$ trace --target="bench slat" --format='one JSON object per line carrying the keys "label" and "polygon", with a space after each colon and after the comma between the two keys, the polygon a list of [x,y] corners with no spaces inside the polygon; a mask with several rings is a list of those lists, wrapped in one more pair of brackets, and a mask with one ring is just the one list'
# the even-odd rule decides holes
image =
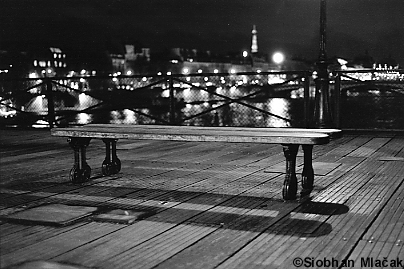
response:
{"label": "bench slat", "polygon": [[200,142],[224,142],[247,143],[305,144],[309,145],[324,144],[329,143],[329,136],[323,133],[302,131],[286,132],[269,128],[262,130],[251,128],[212,127],[170,126],[142,125],[114,125],[108,124],[104,125],[98,124],[84,126],[73,128],[56,128],[51,130],[52,136],[84,137],[99,138],[122,139],[155,140],[187,141]]}
{"label": "bench slat", "polygon": [[190,126],[181,126],[159,125],[134,125],[110,124],[91,124],[86,126],[98,127],[105,128],[103,127],[114,128],[122,128],[124,129],[128,127],[138,129],[146,128],[150,130],[155,129],[165,129],[163,130],[172,129],[179,129],[183,128],[184,129],[191,128],[195,130],[204,130],[202,131],[211,130],[215,130],[222,129],[228,131],[236,131],[259,132],[290,132],[305,133],[309,132],[310,133],[321,133],[329,135],[332,138],[338,138],[342,136],[342,130],[338,129],[319,129],[301,128],[279,127],[212,127]]}

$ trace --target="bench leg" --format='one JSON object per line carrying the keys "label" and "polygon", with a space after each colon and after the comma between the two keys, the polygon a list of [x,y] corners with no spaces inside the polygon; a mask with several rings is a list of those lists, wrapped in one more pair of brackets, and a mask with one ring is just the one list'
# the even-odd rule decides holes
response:
{"label": "bench leg", "polygon": [[285,178],[283,186],[282,194],[284,200],[292,200],[296,199],[297,190],[297,186],[296,167],[296,158],[299,146],[300,145],[288,144],[287,145],[283,145],[283,150],[286,160],[286,171]]}
{"label": "bench leg", "polygon": [[308,196],[309,196],[314,186],[314,171],[312,163],[312,153],[313,145],[302,145],[304,153],[304,165],[302,173],[302,186],[301,197]]}
{"label": "bench leg", "polygon": [[110,175],[118,173],[121,169],[121,163],[118,157],[117,156],[116,149],[116,145],[117,139],[102,139],[105,144],[106,148],[106,156],[102,164],[102,173],[105,175]]}
{"label": "bench leg", "polygon": [[70,172],[70,180],[74,183],[82,183],[88,181],[91,175],[91,170],[90,166],[86,163],[86,149],[90,142],[91,138],[80,138],[72,137],[68,139],[69,144],[74,151],[74,163],[73,167]]}

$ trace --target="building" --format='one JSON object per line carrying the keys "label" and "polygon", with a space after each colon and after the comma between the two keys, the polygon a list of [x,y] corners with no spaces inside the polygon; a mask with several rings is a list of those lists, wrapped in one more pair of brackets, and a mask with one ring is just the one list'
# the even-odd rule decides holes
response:
{"label": "building", "polygon": [[61,76],[65,75],[67,70],[66,55],[60,48],[51,47],[46,49],[40,49],[32,51],[30,56],[31,60],[30,68],[30,72],[29,77],[51,76],[57,76],[55,75]]}

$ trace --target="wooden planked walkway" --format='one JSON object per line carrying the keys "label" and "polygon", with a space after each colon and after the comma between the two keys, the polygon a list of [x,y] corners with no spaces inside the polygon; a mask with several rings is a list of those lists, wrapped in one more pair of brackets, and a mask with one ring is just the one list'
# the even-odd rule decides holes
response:
{"label": "wooden planked walkway", "polygon": [[[296,268],[297,258],[307,259],[301,268],[342,268],[345,260],[350,267],[361,268],[380,268],[376,262],[386,257],[390,268],[398,261],[404,262],[404,138],[402,134],[385,133],[349,134],[326,145],[313,147],[314,163],[319,167],[311,202],[282,202],[281,197],[284,159],[280,145],[209,143],[123,140],[118,142],[118,153],[122,163],[122,173],[109,177],[102,177],[100,166],[104,157],[104,143],[94,139],[89,146],[88,162],[93,169],[91,182],[81,185],[74,185],[68,182],[68,173],[72,165],[72,152],[64,138],[51,137],[48,130],[1,130],[0,189],[0,217],[50,203],[130,210],[141,210],[149,212],[148,216],[131,224],[101,222],[86,218],[72,224],[60,227],[34,224],[18,224],[4,219],[0,220],[0,268],[50,268],[25,264],[33,261],[56,264],[62,268],[108,268]],[[298,154],[298,165],[302,165],[302,154]],[[333,262],[332,266],[326,266],[328,262]]]}

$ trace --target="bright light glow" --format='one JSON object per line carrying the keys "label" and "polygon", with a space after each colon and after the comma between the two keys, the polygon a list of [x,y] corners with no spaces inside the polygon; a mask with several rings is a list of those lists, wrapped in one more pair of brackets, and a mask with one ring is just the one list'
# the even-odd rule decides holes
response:
{"label": "bright light glow", "polygon": [[244,55],[242,56],[246,58],[248,56],[248,52],[247,51],[243,51],[242,55]]}
{"label": "bright light glow", "polygon": [[214,73],[219,73],[219,70],[218,69],[214,69]]}
{"label": "bright light glow", "polygon": [[86,74],[87,71],[84,69],[82,70],[81,70],[80,74],[82,75]]}
{"label": "bright light glow", "polygon": [[39,76],[34,72],[33,72],[29,74],[29,78],[36,78]]}
{"label": "bright light glow", "polygon": [[235,69],[231,69],[230,72],[232,74],[236,73],[236,70]]}
{"label": "bright light glow", "polygon": [[189,72],[189,68],[185,68],[187,67],[183,68],[183,74],[188,74]]}
{"label": "bright light glow", "polygon": [[90,115],[86,113],[79,113],[76,118],[78,123],[81,124],[88,124],[91,120],[91,115]]}
{"label": "bright light glow", "polygon": [[124,116],[125,114],[124,123],[132,123],[136,121],[136,116],[135,112],[132,112],[134,111],[128,109],[124,109],[123,112]]}
{"label": "bright light glow", "polygon": [[130,70],[129,69],[126,73],[126,75],[132,75],[132,71]]}
{"label": "bright light glow", "polygon": [[17,112],[18,111],[12,110],[8,111],[3,109],[0,109],[0,115],[3,117],[13,117]]}
{"label": "bright light glow", "polygon": [[[288,103],[285,99],[281,98],[274,98],[270,100],[268,104],[269,110],[271,113],[287,118],[287,112],[289,104]],[[289,126],[289,123],[281,119],[274,117],[269,117],[268,121],[271,126],[276,127],[285,127]]]}
{"label": "bright light glow", "polygon": [[158,72],[157,75],[159,75],[159,76],[163,74],[160,72]]}
{"label": "bright light glow", "polygon": [[189,97],[191,93],[191,90],[188,88],[183,91],[184,97]]}
{"label": "bright light glow", "polygon": [[272,84],[281,83],[285,82],[286,78],[287,77],[283,74],[271,74],[269,75],[268,76],[268,84]]}
{"label": "bright light glow", "polygon": [[[45,105],[44,99],[44,95],[39,95],[41,96],[37,96],[29,101],[27,105],[26,103],[26,107],[25,111],[31,112],[34,111],[43,111],[46,109],[47,109]],[[47,105],[47,102],[46,103]]]}
{"label": "bright light glow", "polygon": [[277,52],[273,54],[272,59],[276,64],[280,64],[284,61],[285,57],[284,57],[283,53],[279,52]]}
{"label": "bright light glow", "polygon": [[169,97],[169,94],[170,96],[169,90],[164,90],[162,93],[162,97]]}
{"label": "bright light glow", "polygon": [[338,58],[337,60],[340,65],[345,65],[349,62],[343,59],[339,58]]}
{"label": "bright light glow", "polygon": [[167,71],[167,75],[171,75],[173,73],[169,71],[168,73]]}
{"label": "bright light glow", "polygon": [[200,69],[196,72],[201,73],[203,72],[202,69]]}

